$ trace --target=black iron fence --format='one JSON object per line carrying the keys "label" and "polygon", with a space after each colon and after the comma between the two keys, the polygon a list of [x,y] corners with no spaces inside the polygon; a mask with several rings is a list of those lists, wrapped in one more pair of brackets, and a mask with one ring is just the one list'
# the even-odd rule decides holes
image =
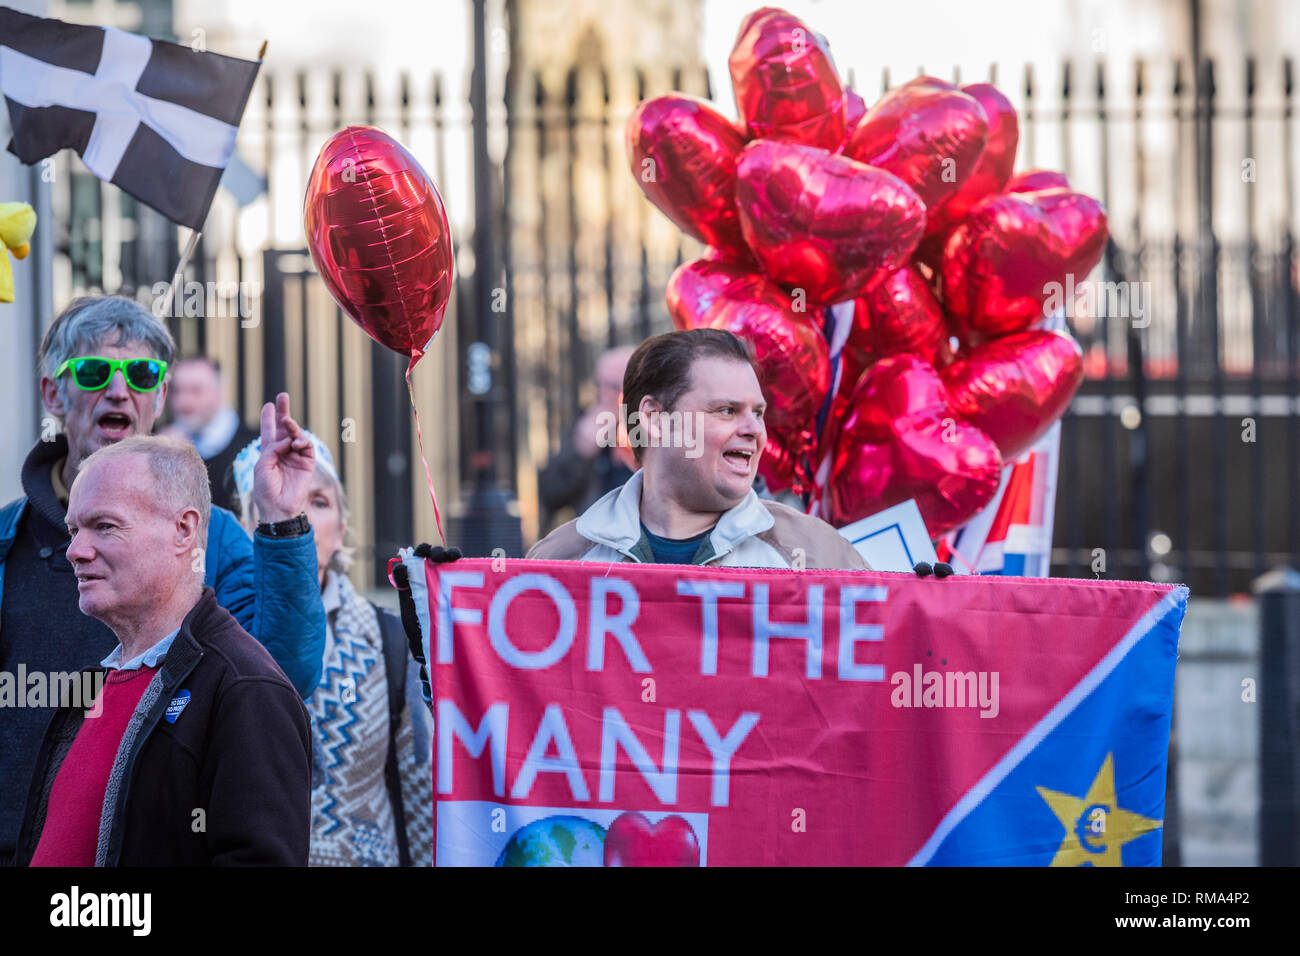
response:
{"label": "black iron fence", "polygon": [[[1087,380],[1063,425],[1053,574],[1182,579],[1201,595],[1241,591],[1256,573],[1279,561],[1300,562],[1300,418],[1296,404],[1300,343],[1295,285],[1293,112],[1291,63],[1259,68],[1252,62],[1236,67],[1230,84],[1213,64],[1064,67],[1049,81],[1032,75],[997,81],[1022,111],[1019,166],[1054,165],[1109,206],[1112,242],[1093,283],[1134,282],[1146,290],[1143,315],[1114,314],[1104,294],[1069,320],[1086,353]],[[704,69],[658,74],[586,63],[567,70],[511,71],[504,103],[490,105],[488,120],[499,166],[495,230],[502,269],[499,302],[472,303],[469,240],[454,222],[459,283],[441,337],[416,374],[430,464],[445,507],[469,472],[470,438],[459,424],[468,401],[463,350],[474,338],[477,309],[501,312],[495,386],[509,413],[497,417],[503,474],[516,483],[527,539],[539,533],[535,475],[591,398],[591,368],[600,351],[669,328],[662,292],[674,267],[703,251],[644,201],[627,166],[622,137],[625,118],[639,99],[676,89],[708,97],[714,93]],[[447,101],[443,77],[378,76],[326,71],[263,77],[240,136],[242,158],[269,182],[256,230],[228,196],[221,195],[187,281],[218,284],[198,314],[169,318],[183,349],[221,356],[246,420],[275,388],[290,387],[308,424],[334,448],[353,497],[354,526],[369,561],[361,574],[375,580],[392,547],[435,534],[397,358],[369,342],[329,300],[275,201],[286,193],[299,202],[315,152],[330,133],[351,122],[374,122],[410,144],[447,196],[470,187],[449,157],[469,155],[466,105]],[[86,174],[68,169],[54,183],[59,224],[55,300],[90,288],[148,295],[175,268],[176,230]],[[230,283],[256,284],[260,295],[250,316],[228,318]],[[868,101],[889,81],[857,85]]]}

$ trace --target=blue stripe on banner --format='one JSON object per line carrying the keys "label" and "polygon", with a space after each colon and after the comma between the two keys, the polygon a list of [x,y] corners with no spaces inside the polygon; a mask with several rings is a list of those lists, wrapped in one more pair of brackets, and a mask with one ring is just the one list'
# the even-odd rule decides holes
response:
{"label": "blue stripe on banner", "polygon": [[1026,562],[1024,554],[1009,553],[1004,550],[1002,566],[1001,570],[996,572],[988,572],[1005,576],[1020,577],[1024,576]]}
{"label": "blue stripe on banner", "polygon": [[[830,365],[830,381],[832,385],[825,398],[817,414],[815,421],[815,435],[821,437],[836,392],[835,385],[842,359],[842,353],[833,356]],[[835,320],[832,309],[828,306],[823,308],[822,333],[828,343],[833,339]]]}
{"label": "blue stripe on banner", "polygon": [[1111,673],[1106,676],[955,824],[932,853],[915,861],[939,866],[970,865],[1160,866],[1161,858],[1169,731],[1172,713],[1174,661],[1186,602],[1186,589],[1179,589],[1155,607],[1156,616]]}

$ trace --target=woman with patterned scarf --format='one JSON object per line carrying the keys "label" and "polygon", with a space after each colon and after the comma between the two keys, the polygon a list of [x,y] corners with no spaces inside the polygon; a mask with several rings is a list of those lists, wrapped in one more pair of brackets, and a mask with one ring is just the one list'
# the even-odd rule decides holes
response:
{"label": "woman with patterned scarf", "polygon": [[[315,535],[319,575],[328,625],[321,684],[304,702],[312,719],[313,753],[309,866],[429,866],[432,862],[432,721],[421,690],[418,664],[411,658],[400,620],[357,594],[348,576],[352,549],[344,545],[348,523],[347,500],[329,451],[316,436],[306,432],[314,443],[317,466],[309,497],[308,518]],[[253,469],[260,453],[260,439],[247,445],[232,467],[243,522],[251,534],[258,520],[251,506]]]}

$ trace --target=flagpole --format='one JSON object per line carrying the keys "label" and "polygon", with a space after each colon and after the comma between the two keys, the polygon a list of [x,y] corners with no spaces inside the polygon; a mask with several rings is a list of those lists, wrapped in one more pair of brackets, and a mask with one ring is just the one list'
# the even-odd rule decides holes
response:
{"label": "flagpole", "polygon": [[170,315],[174,299],[182,281],[184,271],[197,246],[198,241],[202,234],[202,230],[192,230],[191,235],[182,254],[171,284],[169,288],[162,312],[164,316]]}

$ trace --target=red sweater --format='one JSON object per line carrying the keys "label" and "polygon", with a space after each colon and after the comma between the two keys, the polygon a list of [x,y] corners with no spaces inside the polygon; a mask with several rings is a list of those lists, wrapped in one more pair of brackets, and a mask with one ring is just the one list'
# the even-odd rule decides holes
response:
{"label": "red sweater", "polygon": [[142,667],[137,670],[112,670],[107,674],[102,691],[102,714],[84,720],[52,785],[45,822],[31,866],[63,866],[92,867],[95,863],[101,817],[108,779],[127,725],[156,671],[157,667]]}

